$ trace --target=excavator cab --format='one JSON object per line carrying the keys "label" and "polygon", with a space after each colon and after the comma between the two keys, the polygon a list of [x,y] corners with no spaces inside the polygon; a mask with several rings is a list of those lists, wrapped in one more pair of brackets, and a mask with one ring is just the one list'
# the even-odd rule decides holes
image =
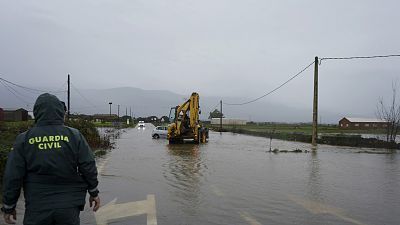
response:
{"label": "excavator cab", "polygon": [[171,107],[169,115],[169,121],[171,122],[175,122],[176,112],[176,111],[179,106],[175,106],[177,107]]}

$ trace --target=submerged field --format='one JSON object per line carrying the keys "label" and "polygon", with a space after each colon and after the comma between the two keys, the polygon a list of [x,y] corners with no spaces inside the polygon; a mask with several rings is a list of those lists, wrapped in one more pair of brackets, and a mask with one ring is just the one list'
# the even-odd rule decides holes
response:
{"label": "submerged field", "polygon": [[[239,129],[244,129],[249,131],[264,132],[269,133],[273,132],[282,133],[297,133],[312,134],[312,124],[277,124],[269,123],[267,124],[257,124],[235,125],[223,125],[223,128],[230,130]],[[321,134],[384,134],[386,130],[380,129],[375,129],[365,130],[359,129],[355,130],[347,129],[341,129],[335,125],[318,125],[318,133]],[[210,125],[211,128],[219,128],[219,125]]]}
{"label": "submerged field", "polygon": [[[380,129],[360,130],[362,129],[357,130],[341,129],[334,125],[318,125],[318,137],[317,142],[320,144],[326,144],[338,146],[363,147],[376,148],[400,149],[400,143],[390,143],[385,141],[385,130]],[[312,133],[312,124],[272,124],[267,123],[263,124],[255,124],[239,125],[223,125],[222,131],[226,131],[230,132],[277,139],[302,142],[311,143]],[[220,131],[219,125],[209,125],[209,129]]]}

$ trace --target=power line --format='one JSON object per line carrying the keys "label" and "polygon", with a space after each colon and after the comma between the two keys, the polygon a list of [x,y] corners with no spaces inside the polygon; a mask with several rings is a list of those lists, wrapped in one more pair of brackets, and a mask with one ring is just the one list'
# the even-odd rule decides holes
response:
{"label": "power line", "polygon": [[215,106],[211,108],[210,112],[211,112],[215,109],[217,109],[217,107],[220,103],[219,101]]}
{"label": "power line", "polygon": [[61,91],[67,84],[67,82],[64,82],[61,87],[56,90],[56,92],[68,92],[64,90],[65,91]]}
{"label": "power line", "polygon": [[30,105],[31,105],[33,104],[26,101],[15,93],[15,90],[13,89],[4,82],[1,79],[0,82],[5,88],[17,98],[21,101],[23,102],[29,106]]}
{"label": "power line", "polygon": [[320,59],[320,62],[324,60],[343,60],[360,59],[366,59],[381,58],[398,57],[400,57],[400,54],[393,54],[389,55],[381,55],[365,56],[361,56],[343,57],[325,57]]}
{"label": "power line", "polygon": [[35,92],[44,93],[48,92],[53,93],[61,93],[66,91],[55,91],[43,90],[31,88],[17,84],[13,82],[7,80],[0,77],[0,80],[9,84],[11,84],[17,87],[22,88],[26,90],[35,91]]}
{"label": "power line", "polygon": [[252,103],[265,97],[273,93],[285,85],[298,76],[308,69],[308,68],[314,64],[314,61],[311,62],[311,63],[304,68],[299,72],[280,85],[274,89],[259,97],[249,101],[241,103],[222,103],[225,105],[244,105]]}
{"label": "power line", "polygon": [[24,94],[23,94],[15,89],[14,88],[14,87],[4,82],[3,83],[9,87],[9,88],[13,90],[13,92],[14,92],[20,96],[26,99],[27,98],[31,98],[29,97]]}
{"label": "power line", "polygon": [[78,94],[86,101],[94,108],[97,108],[97,106],[90,101],[84,96],[83,95],[72,83],[71,81],[71,85]]}

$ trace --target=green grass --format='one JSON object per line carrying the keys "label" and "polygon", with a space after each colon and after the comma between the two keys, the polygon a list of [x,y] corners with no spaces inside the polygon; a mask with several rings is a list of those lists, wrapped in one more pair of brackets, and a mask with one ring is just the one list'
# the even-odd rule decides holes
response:
{"label": "green grass", "polygon": [[9,152],[10,152],[16,138],[18,134],[19,134],[27,130],[31,127],[33,126],[33,121],[22,121],[20,122],[0,122],[0,177],[2,177],[3,172],[7,158]]}
{"label": "green grass", "polygon": [[[311,143],[312,135],[312,128],[311,124],[249,124],[245,125],[223,125],[222,130],[230,132],[262,137],[292,141]],[[334,125],[320,125],[318,128],[318,134],[319,134],[317,142],[321,144],[325,144],[341,146],[362,147],[396,149],[400,149],[400,144],[392,143],[372,138],[362,138],[362,134],[384,134],[386,130],[353,130],[341,129]],[[218,131],[219,129],[219,125],[208,125],[209,128]]]}
{"label": "green grass", "polygon": [[[224,128],[228,130],[235,129],[239,129],[246,130],[254,132],[269,133],[273,132],[280,133],[295,133],[312,134],[312,124],[248,124],[246,125],[223,125],[223,129]],[[355,130],[341,129],[335,125],[318,125],[318,133],[321,134],[384,134],[386,130],[379,130],[375,129],[367,130]],[[220,125],[209,125],[210,128],[214,129],[218,129]]]}
{"label": "green grass", "polygon": [[113,127],[113,126],[112,122],[91,122],[93,123],[95,127]]}

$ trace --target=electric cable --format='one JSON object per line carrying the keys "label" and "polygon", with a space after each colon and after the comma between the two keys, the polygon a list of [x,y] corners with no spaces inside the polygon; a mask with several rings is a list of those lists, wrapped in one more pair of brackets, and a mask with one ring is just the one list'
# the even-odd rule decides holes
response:
{"label": "electric cable", "polygon": [[71,85],[78,94],[86,101],[93,107],[91,108],[97,108],[97,106],[87,99],[75,86],[71,83]]}
{"label": "electric cable", "polygon": [[217,107],[220,103],[219,101],[215,106],[211,108],[212,109],[208,111],[211,112],[216,109],[217,109]]}
{"label": "electric cable", "polygon": [[56,92],[67,92],[67,90],[62,91],[62,89],[69,83],[65,82],[64,82],[61,87],[56,90]]}
{"label": "electric cable", "polygon": [[314,62],[313,60],[312,62],[300,71],[293,76],[291,77],[286,81],[277,87],[263,95],[259,97],[249,101],[241,103],[223,103],[224,105],[228,105],[232,106],[234,105],[239,106],[249,104],[259,100],[273,93],[288,83],[301,74],[305,71],[311,66],[315,63]]}
{"label": "electric cable", "polygon": [[13,92],[14,92],[20,96],[21,97],[25,99],[29,98],[31,97],[29,97],[24,94],[23,94],[15,89],[15,88],[8,84],[4,82],[3,83],[9,87],[9,88],[13,90]]}
{"label": "electric cable", "polygon": [[42,93],[47,93],[45,92],[54,93],[61,93],[66,91],[55,91],[43,90],[32,88],[31,88],[17,84],[13,82],[7,80],[0,77],[0,80],[9,84],[11,84],[20,88],[24,88],[23,89],[37,92]]}
{"label": "electric cable", "polygon": [[6,85],[6,83],[1,80],[0,79],[0,83],[5,87],[6,87],[7,90],[15,96],[15,97],[29,106],[30,105],[31,105],[33,104],[26,101],[15,93],[14,93],[12,89],[8,88],[10,87]]}
{"label": "electric cable", "polygon": [[343,60],[360,59],[366,59],[381,58],[398,57],[400,57],[400,54],[393,54],[389,55],[381,55],[365,56],[361,56],[343,57],[324,57],[320,59],[320,61],[327,60]]}

